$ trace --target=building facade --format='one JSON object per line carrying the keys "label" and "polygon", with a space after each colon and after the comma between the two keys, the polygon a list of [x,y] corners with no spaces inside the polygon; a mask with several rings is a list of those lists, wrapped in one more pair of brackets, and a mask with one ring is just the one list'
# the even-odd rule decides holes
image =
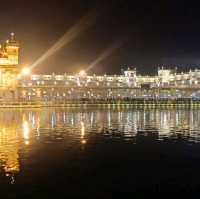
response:
{"label": "building facade", "polygon": [[53,74],[41,75],[39,74],[21,75],[19,68],[19,44],[16,40],[14,34],[12,33],[9,40],[7,40],[5,44],[1,46],[0,53],[0,100],[21,101],[61,101],[79,99],[88,99],[92,100],[103,99],[112,99],[149,98],[180,98],[185,97],[200,98],[200,70],[189,71],[185,73],[177,73],[175,69],[158,69],[158,74],[154,76],[146,76],[138,75],[135,68],[133,69],[127,69],[122,75],[88,75],[85,73],[80,73],[76,75],[70,75],[66,74],[60,75]]}
{"label": "building facade", "polygon": [[32,100],[53,101],[79,99],[105,99],[144,98],[180,98],[187,97],[200,98],[200,70],[196,70],[185,73],[176,73],[175,71],[168,69],[158,69],[158,75],[154,76],[145,76],[137,75],[136,70],[129,69],[121,75],[88,75],[84,74],[70,75],[65,74],[61,75],[52,74],[50,75],[32,75],[19,81],[18,88],[22,101]]}
{"label": "building facade", "polygon": [[18,69],[19,59],[19,43],[16,41],[14,33],[11,33],[10,38],[2,45],[0,45],[0,99],[13,99],[17,100],[18,97],[17,92],[17,86],[18,82],[17,77],[19,73],[19,67]]}

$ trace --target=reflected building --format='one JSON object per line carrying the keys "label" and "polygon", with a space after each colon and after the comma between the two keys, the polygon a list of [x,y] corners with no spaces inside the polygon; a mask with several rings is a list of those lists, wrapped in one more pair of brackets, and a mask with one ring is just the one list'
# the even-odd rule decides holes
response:
{"label": "reflected building", "polygon": [[12,113],[13,112],[6,111],[2,111],[0,114],[0,167],[3,168],[6,173],[15,173],[19,171],[20,170],[19,161],[19,137],[17,129],[19,128],[20,121],[19,120],[18,113],[17,115]]}
{"label": "reflected building", "polygon": [[145,110],[121,110],[117,109],[103,110],[82,110],[82,111],[74,109],[38,109],[33,110],[17,110],[13,111],[7,110],[0,111],[0,168],[2,169],[7,173],[16,173],[20,171],[20,163],[21,155],[24,154],[28,157],[35,148],[55,140],[62,140],[63,144],[69,143],[73,146],[81,144],[87,146],[91,139],[101,136],[101,138],[106,137],[119,138],[132,142],[138,135],[147,136],[150,134],[156,134],[157,138],[156,139],[162,140],[166,138],[171,139],[178,136],[183,138],[187,138],[194,142],[200,142],[200,134],[199,130],[200,122],[200,110],[190,111],[192,110]]}

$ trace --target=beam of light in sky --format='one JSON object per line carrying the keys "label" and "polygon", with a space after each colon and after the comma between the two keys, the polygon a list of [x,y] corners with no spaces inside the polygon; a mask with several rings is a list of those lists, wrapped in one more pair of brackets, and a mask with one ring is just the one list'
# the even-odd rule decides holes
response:
{"label": "beam of light in sky", "polygon": [[87,67],[85,71],[87,72],[93,68],[99,64],[97,63],[99,63],[108,57],[115,51],[121,47],[124,43],[124,40],[120,40],[122,39],[119,40],[115,42],[108,48],[99,55],[101,56],[99,56]]}
{"label": "beam of light in sky", "polygon": [[95,21],[97,17],[97,15],[93,12],[89,14],[80,19],[78,23],[77,23],[65,32],[65,33],[62,37],[58,39],[56,43],[51,47],[37,60],[30,66],[30,69],[32,69],[39,65],[40,63],[44,61],[49,57],[55,53],[57,51],[73,40],[80,34],[91,26]]}

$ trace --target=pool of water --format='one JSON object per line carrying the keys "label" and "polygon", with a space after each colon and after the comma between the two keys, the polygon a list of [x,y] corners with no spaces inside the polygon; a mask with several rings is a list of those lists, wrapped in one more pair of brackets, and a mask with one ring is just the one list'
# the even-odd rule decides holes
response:
{"label": "pool of water", "polygon": [[118,197],[123,198],[130,196],[144,196],[147,194],[164,194],[172,193],[183,194],[191,196],[197,194],[200,186],[200,110],[145,110],[123,109],[64,109],[36,109],[28,110],[0,109],[0,198],[55,198],[59,197],[78,198],[114,198]]}

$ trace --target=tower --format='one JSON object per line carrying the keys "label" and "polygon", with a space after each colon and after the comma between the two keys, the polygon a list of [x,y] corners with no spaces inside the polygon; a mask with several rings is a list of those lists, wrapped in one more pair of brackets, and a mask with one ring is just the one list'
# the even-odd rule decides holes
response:
{"label": "tower", "polygon": [[8,61],[9,65],[14,65],[14,66],[18,65],[19,51],[19,43],[16,41],[14,33],[11,33],[10,38],[10,39],[6,41],[6,45],[5,46],[8,57]]}
{"label": "tower", "polygon": [[1,44],[0,53],[0,98],[1,100],[16,99],[17,87],[17,78],[19,71],[18,67],[19,59],[19,44],[15,38],[15,36],[13,32],[12,34],[11,32],[10,37],[2,46]]}

